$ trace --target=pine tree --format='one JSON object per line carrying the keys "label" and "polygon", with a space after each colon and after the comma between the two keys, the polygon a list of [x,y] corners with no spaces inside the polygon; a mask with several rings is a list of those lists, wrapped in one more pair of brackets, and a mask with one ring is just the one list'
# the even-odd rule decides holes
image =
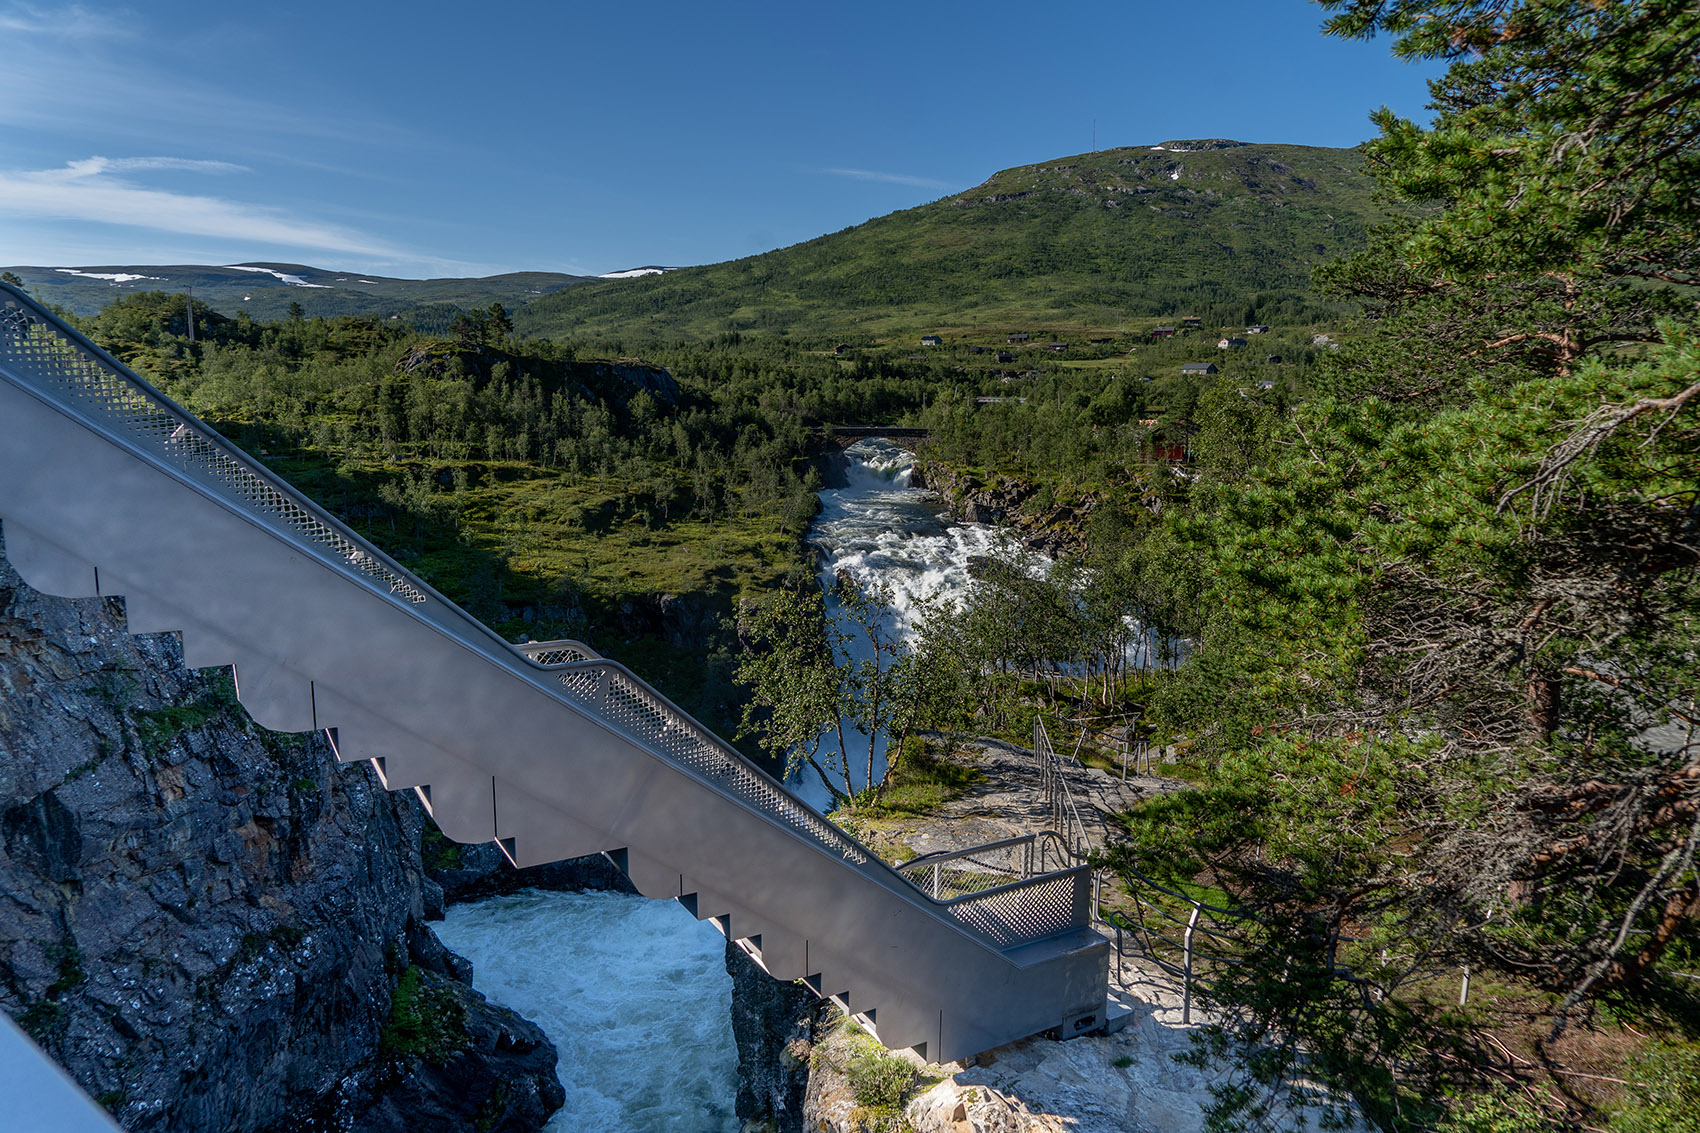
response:
{"label": "pine tree", "polygon": [[[1191,880],[1200,868],[1263,918],[1249,931],[1267,946],[1218,991],[1267,1053],[1245,1062],[1251,1081],[1272,1084],[1297,1063],[1294,1036],[1385,1125],[1417,1128],[1432,1117],[1432,1086],[1471,1064],[1467,1034],[1445,1062],[1441,1020],[1406,1008],[1402,988],[1436,966],[1465,963],[1555,994],[1558,1026],[1607,997],[1640,1012],[1671,996],[1670,961],[1700,951],[1700,655],[1700,276],[1700,8],[1670,0],[1323,0],[1334,34],[1392,33],[1396,54],[1454,61],[1432,88],[1435,121],[1422,127],[1381,110],[1367,157],[1395,216],[1369,251],[1324,272],[1323,285],[1362,304],[1366,319],[1320,370],[1313,396],[1283,416],[1201,399],[1198,476],[1155,540],[1198,603],[1165,612],[1199,643],[1158,704],[1211,757],[1212,781],[1204,791],[1147,807],[1136,820],[1140,868]],[[1223,1116],[1257,1117],[1269,1093],[1224,1094]]]}

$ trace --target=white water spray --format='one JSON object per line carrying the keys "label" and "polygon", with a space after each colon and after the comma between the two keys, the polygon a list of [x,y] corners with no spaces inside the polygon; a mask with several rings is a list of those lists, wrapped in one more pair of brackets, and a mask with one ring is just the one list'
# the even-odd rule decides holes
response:
{"label": "white water spray", "polygon": [[529,891],[450,907],[436,931],[446,946],[474,962],[476,989],[540,1025],[559,1050],[558,1077],[566,1092],[566,1102],[545,1128],[548,1133],[656,1133],[684,1130],[705,1133],[735,1133],[736,1053],[729,1017],[731,981],[724,968],[724,938],[676,903],[615,893],[556,893]]}

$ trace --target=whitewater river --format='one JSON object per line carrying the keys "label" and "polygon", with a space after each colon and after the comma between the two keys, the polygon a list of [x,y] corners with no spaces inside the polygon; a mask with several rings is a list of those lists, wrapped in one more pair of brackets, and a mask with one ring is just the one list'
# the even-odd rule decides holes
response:
{"label": "whitewater river", "polygon": [[908,632],[924,600],[961,595],[967,589],[969,558],[991,554],[997,543],[996,533],[990,526],[943,521],[938,497],[911,486],[913,455],[886,440],[861,440],[847,449],[846,487],[821,491],[822,508],[811,534],[811,541],[822,553],[822,584],[829,589],[839,571],[847,572],[863,589],[882,584],[890,589],[900,631]]}
{"label": "whitewater river", "polygon": [[[821,584],[827,592],[828,613],[835,616],[839,605],[832,594],[835,579],[844,572],[864,591],[883,585],[890,593],[889,628],[897,635],[910,637],[926,602],[952,599],[966,592],[970,559],[993,553],[999,539],[993,527],[958,523],[941,518],[943,505],[934,494],[911,486],[913,454],[883,439],[857,441],[846,450],[845,486],[820,492],[822,507],[810,535],[821,556]],[[812,805],[823,810],[830,805],[830,794],[811,771],[794,777],[786,785]],[[857,789],[866,785],[866,737],[858,734],[846,741],[852,748],[851,770]],[[884,775],[884,738],[876,742],[875,776]],[[852,639],[851,652],[856,659],[866,659],[867,651],[860,639]],[[1044,568],[1049,563],[1035,555],[1035,565]]]}
{"label": "whitewater river", "polygon": [[[614,894],[530,892],[451,907],[437,932],[448,947],[474,961],[477,989],[539,1023],[561,1052],[557,1073],[567,1092],[566,1104],[546,1128],[557,1133],[587,1131],[735,1133],[736,1054],[729,1019],[731,981],[724,968],[724,939],[706,922],[699,923],[679,904]],[[990,528],[944,522],[936,498],[909,486],[911,455],[886,441],[860,441],[848,450],[847,486],[821,492],[822,510],[811,537],[822,553],[824,585],[843,569],[864,586],[880,581],[892,589],[895,632],[907,632],[922,601],[966,588],[969,557],[991,553],[996,541]],[[816,807],[826,802],[826,791],[816,782],[795,784]]]}
{"label": "whitewater river", "polygon": [[545,1128],[552,1133],[655,1133],[688,1129],[694,1133],[735,1133],[736,1054],[729,1015],[731,980],[724,967],[724,938],[707,922],[699,922],[680,904],[615,893],[561,893],[530,891],[450,907],[437,932],[445,945],[474,963],[474,986],[491,999],[538,1023],[560,1051],[556,1073],[566,1092],[566,1102]]}

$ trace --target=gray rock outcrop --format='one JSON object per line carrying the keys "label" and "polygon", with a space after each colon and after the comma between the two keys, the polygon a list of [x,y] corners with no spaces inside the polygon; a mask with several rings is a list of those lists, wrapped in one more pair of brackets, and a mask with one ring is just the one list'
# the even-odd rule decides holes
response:
{"label": "gray rock outcrop", "polygon": [[964,522],[1006,526],[1024,547],[1054,558],[1083,553],[1086,521],[1098,498],[1089,492],[1073,507],[1041,502],[1043,497],[1033,485],[1014,478],[1002,478],[990,483],[936,461],[918,462],[910,483],[925,486],[944,500],[951,514]]}
{"label": "gray rock outcrop", "polygon": [[120,599],[55,599],[31,591],[0,557],[0,1005],[129,1130],[536,1130],[561,1100],[553,1048],[535,1026],[471,991],[470,966],[445,950],[425,923],[443,897],[424,872],[420,852],[423,818],[410,796],[388,794],[365,766],[339,768],[321,737],[272,734],[254,726],[234,700],[227,671],[187,669],[175,634],[129,636]]}
{"label": "gray rock outcrop", "polygon": [[810,1055],[817,1028],[826,1011],[825,1005],[800,983],[775,981],[730,940],[726,949],[726,967],[733,980],[731,1016],[739,1060],[739,1085],[734,1110],[747,1130],[762,1130],[768,1133],[804,1133],[804,1101],[810,1078]]}

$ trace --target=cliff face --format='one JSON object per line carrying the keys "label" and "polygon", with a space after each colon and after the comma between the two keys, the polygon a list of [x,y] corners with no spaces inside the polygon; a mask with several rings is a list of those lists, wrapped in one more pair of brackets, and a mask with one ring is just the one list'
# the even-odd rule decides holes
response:
{"label": "cliff face", "polygon": [[969,523],[1006,524],[1025,548],[1056,558],[1083,553],[1086,524],[1097,498],[1089,493],[1072,505],[1049,502],[1033,485],[1010,477],[988,483],[936,461],[918,462],[910,482],[915,486],[928,488],[944,499],[952,516]]}
{"label": "cliff face", "polygon": [[807,1127],[804,1101],[809,1084],[811,1048],[828,1008],[799,982],[780,982],[770,976],[729,940],[726,949],[726,967],[733,980],[731,1015],[739,1062],[739,1086],[734,1109],[747,1130],[768,1133],[803,1133]]}
{"label": "cliff face", "polygon": [[470,991],[470,965],[446,952],[424,922],[441,907],[441,890],[424,876],[420,856],[422,816],[411,797],[384,792],[366,767],[338,768],[321,737],[276,735],[254,727],[234,700],[227,671],[186,669],[176,635],[129,636],[118,599],[53,599],[31,591],[0,557],[0,1005],[128,1128],[238,1130],[536,1128],[560,1102],[553,1048],[533,1025]]}

